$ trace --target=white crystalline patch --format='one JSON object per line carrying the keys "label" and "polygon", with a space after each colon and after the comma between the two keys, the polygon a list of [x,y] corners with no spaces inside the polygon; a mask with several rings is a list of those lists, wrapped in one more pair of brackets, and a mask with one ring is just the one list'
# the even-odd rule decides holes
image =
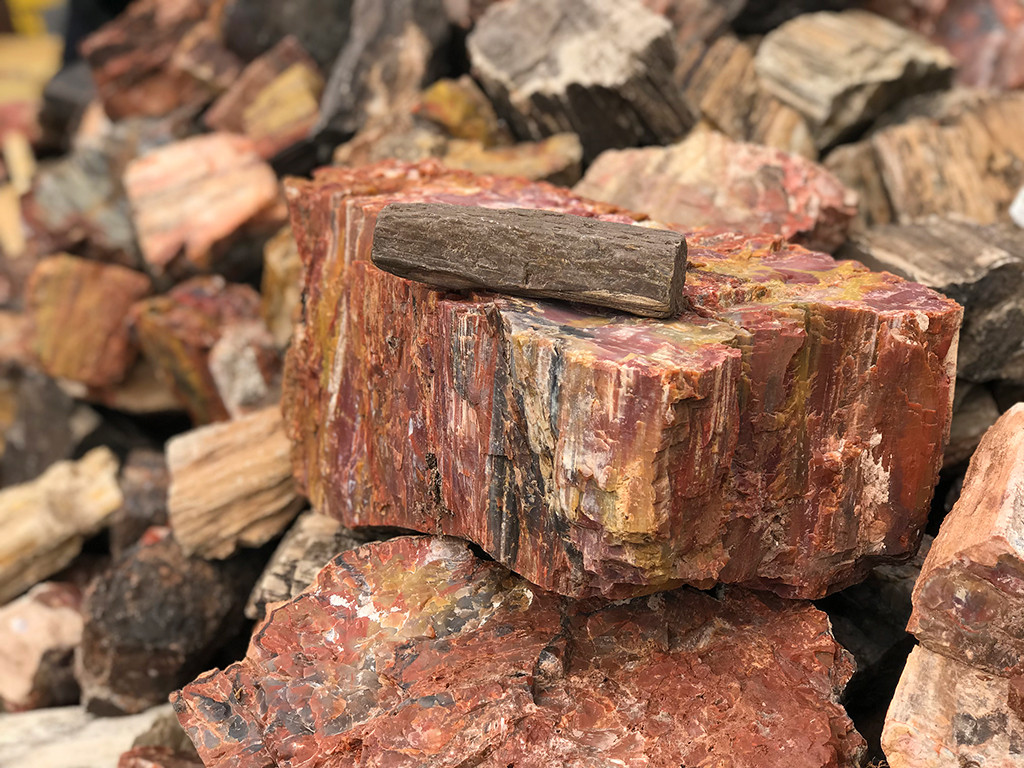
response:
{"label": "white crystalline patch", "polygon": [[338,595],[332,595],[328,598],[331,605],[337,607],[343,605],[345,601],[344,601],[342,597]]}
{"label": "white crystalline patch", "polygon": [[1018,227],[1024,228],[1024,186],[1019,191],[1011,205],[1009,210],[1009,214],[1011,218]]}
{"label": "white crystalline patch", "polygon": [[329,642],[334,643],[337,637],[337,633],[334,627],[328,630],[325,634],[325,639]]}

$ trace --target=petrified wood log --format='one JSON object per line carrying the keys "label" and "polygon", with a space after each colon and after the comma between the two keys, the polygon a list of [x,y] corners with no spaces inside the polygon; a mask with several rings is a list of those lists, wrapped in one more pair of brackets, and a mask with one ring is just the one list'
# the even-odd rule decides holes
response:
{"label": "petrified wood log", "polygon": [[168,503],[170,523],[184,552],[189,555],[220,559],[230,556],[240,546],[257,548],[282,532],[300,510],[303,502],[298,496],[291,474],[288,439],[284,431],[279,408],[275,406],[245,417],[193,430],[168,441],[167,458],[171,481]]}
{"label": "petrified wood log", "polygon": [[185,556],[167,528],[153,528],[89,587],[83,607],[85,618],[82,643],[75,659],[76,673],[82,688],[83,703],[89,711],[103,716],[137,713],[164,701],[172,690],[188,681],[207,665],[214,652],[230,642],[241,628],[242,608],[255,576],[251,564],[238,560],[216,563]]}
{"label": "petrified wood log", "polygon": [[477,141],[452,140],[447,143],[442,159],[446,166],[476,173],[515,176],[569,186],[578,182],[582,174],[583,149],[578,136],[572,133],[560,133],[536,142],[520,142],[512,145],[487,148]]}
{"label": "petrified wood log", "polygon": [[609,151],[599,155],[575,190],[578,194],[646,213],[661,221],[674,223],[686,228],[703,227],[754,234],[774,234],[806,246],[831,251],[845,241],[847,229],[857,210],[857,197],[824,168],[807,159],[767,147],[733,141],[718,132],[698,130],[682,142],[671,146]]}
{"label": "petrified wood log", "polygon": [[83,622],[80,609],[82,596],[78,587],[71,584],[49,582],[38,585],[20,598],[0,608],[0,711],[13,712],[77,703],[79,691],[73,672],[72,663],[74,650],[81,640]]}
{"label": "petrified wood log", "polygon": [[172,61],[179,44],[191,29],[205,17],[211,5],[211,0],[179,0],[173,3],[166,3],[159,0],[140,0],[131,4],[126,11],[85,40],[82,46],[82,54],[91,67],[99,95],[109,116],[115,120],[135,115],[160,116],[180,107],[198,107],[211,97],[206,87],[189,73],[173,65]]}
{"label": "petrified wood log", "polygon": [[690,589],[619,604],[585,605],[542,592],[498,565],[475,557],[464,542],[446,538],[402,537],[343,554],[321,571],[311,589],[273,612],[254,636],[245,661],[204,675],[172,697],[178,715],[205,762],[250,768],[272,766],[325,766],[349,761],[406,766],[479,765],[483,767],[616,764],[662,767],[699,764],[710,755],[726,754],[737,768],[775,764],[812,768],[856,765],[864,745],[835,698],[853,670],[846,654],[830,635],[826,617],[810,606],[734,591],[717,600]]}
{"label": "petrified wood log", "polygon": [[248,286],[227,283],[219,276],[195,278],[179,285],[166,294],[137,303],[133,311],[135,327],[143,352],[161,374],[171,381],[179,398],[196,423],[202,424],[229,418],[229,413],[220,395],[209,367],[210,351],[230,324],[255,322],[259,316],[259,295]]}
{"label": "petrified wood log", "polygon": [[959,500],[944,521],[925,562],[914,593],[914,611],[907,628],[931,650],[995,674],[1024,676],[1024,540],[1021,529],[1024,519],[1024,404],[1019,404],[1006,412],[982,440],[972,459]]}
{"label": "petrified wood log", "polygon": [[294,37],[288,36],[245,68],[239,77],[211,107],[204,115],[204,121],[212,130],[243,134],[252,139],[259,155],[268,160],[290,146],[308,137],[319,116],[319,101],[323,86],[323,80],[318,67]]}
{"label": "petrified wood log", "polygon": [[882,737],[882,746],[890,768],[962,768],[967,765],[982,768],[1016,768],[1024,762],[1024,679],[994,676],[920,646],[912,651],[888,713]]}
{"label": "petrified wood log", "polygon": [[682,234],[534,209],[492,209],[443,204],[397,203],[385,207],[378,216],[373,238],[372,261],[376,266],[399,276],[447,289],[478,290],[593,304],[644,316],[669,317],[680,312],[686,265],[686,244]]}
{"label": "petrified wood log", "polygon": [[755,59],[756,71],[766,89],[800,112],[809,120],[817,147],[823,150],[855,135],[888,108],[907,96],[947,87],[952,80],[954,65],[952,57],[943,49],[879,16],[858,9],[839,13],[823,12],[798,16],[767,35],[758,49]]}
{"label": "petrified wood log", "polygon": [[85,538],[98,532],[107,519],[123,502],[117,483],[118,460],[108,448],[100,447],[92,450],[79,460],[58,462],[32,482],[0,490],[0,527],[5,533],[0,542],[0,604],[7,602],[38,582],[58,572],[68,565],[80,551]]}
{"label": "petrified wood log", "polygon": [[1024,17],[1019,3],[1004,0],[933,0],[923,3],[912,0],[867,0],[865,7],[917,31],[950,50],[958,62],[957,80],[965,85],[1010,90],[1024,87],[1024,67],[1020,54],[1024,47]]}
{"label": "petrified wood log", "polygon": [[1024,133],[1017,129],[1024,121],[1024,94],[955,94],[952,100],[935,100],[936,112],[930,102],[921,102],[921,114],[911,113],[907,123],[888,125],[859,142],[838,148],[824,163],[846,184],[862,194],[866,224],[910,223],[932,214],[955,217],[983,224],[1009,220],[1008,207],[1024,181]]}
{"label": "petrified wood log", "polygon": [[1006,379],[1024,382],[1024,231],[1009,225],[984,227],[944,218],[933,217],[918,224],[884,226],[854,233],[851,243],[839,255],[860,260],[873,269],[886,270],[928,286],[961,303],[965,309],[958,356],[958,377],[977,382]]}
{"label": "petrified wood log", "polygon": [[262,620],[269,604],[289,601],[311,585],[320,570],[339,554],[357,548],[376,536],[357,533],[341,526],[339,521],[313,511],[308,511],[299,517],[278,546],[253,590],[245,609],[247,618]]}
{"label": "petrified wood log", "polygon": [[570,131],[579,134],[587,162],[605,149],[673,141],[685,134],[696,118],[672,77],[675,61],[670,24],[635,0],[511,0],[492,5],[466,39],[474,73],[519,137],[537,139],[556,133]]}
{"label": "petrified wood log", "polygon": [[[261,240],[278,230],[283,222],[276,211],[279,195],[277,179],[271,167],[262,160],[253,141],[246,137],[223,133],[215,133],[193,137],[158,148],[131,162],[125,171],[124,180],[143,257],[154,274],[188,275],[198,272],[223,271],[233,268],[229,247],[233,241],[247,238]],[[239,269],[241,274],[251,271],[243,264]]]}
{"label": "petrified wood log", "polygon": [[68,379],[96,387],[115,385],[124,379],[135,361],[139,349],[131,338],[129,316],[132,306],[151,292],[151,281],[145,274],[116,265],[102,263],[59,254],[39,261],[27,284],[26,307],[33,325],[32,349],[40,366],[51,376]]}
{"label": "petrified wood log", "polygon": [[323,170],[314,181],[290,183],[293,226],[305,265],[307,313],[288,354],[284,404],[298,479],[315,508],[351,526],[393,526],[465,537],[534,583],[568,595],[627,595],[687,582],[706,586],[719,581],[761,586],[789,595],[816,596],[857,581],[879,561],[909,557],[919,543],[948,430],[960,307],[924,287],[769,238],[692,235],[684,296],[691,310],[672,322],[582,314],[561,306],[485,295],[460,299],[381,271],[369,262],[378,211],[393,202],[441,202],[494,207],[534,207],[628,223],[629,216],[547,185],[460,173],[426,163]]}

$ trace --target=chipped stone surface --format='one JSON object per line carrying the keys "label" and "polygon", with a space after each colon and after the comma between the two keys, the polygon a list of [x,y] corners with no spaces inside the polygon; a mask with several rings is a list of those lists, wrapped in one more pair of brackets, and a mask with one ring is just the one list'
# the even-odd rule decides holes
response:
{"label": "chipped stone surface", "polygon": [[759,47],[755,59],[755,69],[765,88],[808,118],[817,147],[823,150],[854,136],[887,109],[908,96],[944,88],[952,81],[954,59],[943,49],[877,15],[859,10],[849,10],[839,13],[826,11],[798,16],[769,33]]}
{"label": "chipped stone surface", "polygon": [[466,40],[473,72],[519,138],[540,139],[562,131],[578,133],[588,162],[605,149],[673,141],[685,134],[695,121],[692,109],[671,77],[676,63],[670,24],[635,0],[511,0],[491,5]]}
{"label": "chipped stone surface", "polygon": [[351,761],[392,766],[519,766],[620,764],[659,767],[702,764],[725,754],[736,768],[783,764],[793,768],[858,765],[864,744],[836,700],[853,669],[848,657],[831,636],[825,616],[808,605],[736,591],[716,599],[689,589],[619,604],[579,603],[539,591],[501,566],[475,557],[464,542],[446,538],[402,537],[343,554],[322,570],[309,590],[274,611],[254,635],[244,662],[205,674],[172,697],[178,715],[207,765],[322,767]]}
{"label": "chipped stone surface", "polygon": [[85,538],[98,532],[123,501],[117,482],[118,460],[108,448],[99,446],[78,460],[56,462],[34,481],[0,490],[0,528],[6,533],[0,540],[0,604],[7,602],[38,582],[58,572],[68,565],[80,551]]}
{"label": "chipped stone surface", "polygon": [[943,522],[915,588],[913,614],[907,627],[927,648],[986,671],[1004,675],[1024,675],[1024,483],[1024,404],[1019,404],[1007,411],[985,436],[972,459],[959,500]]}
{"label": "chipped stone surface", "polygon": [[1024,678],[1000,678],[919,646],[912,651],[888,713],[882,737],[882,745],[890,768],[1018,768],[1024,764]]}
{"label": "chipped stone surface", "polygon": [[130,336],[129,314],[133,305],[151,292],[151,282],[146,275],[117,265],[100,263],[67,255],[57,255],[39,261],[28,281],[26,303],[33,327],[32,349],[39,364],[49,375],[97,387],[112,386],[124,380],[136,359],[139,349]]}
{"label": "chipped stone surface", "polygon": [[683,141],[668,147],[653,147],[605,152],[591,165],[582,181],[574,188],[578,194],[648,214],[653,218],[693,230],[702,227],[754,234],[774,234],[812,248],[834,251],[845,239],[846,231],[857,210],[857,197],[826,169],[807,159],[775,149],[732,140],[714,131],[696,131]]}
{"label": "chipped stone surface", "polygon": [[36,586],[22,597],[0,608],[0,711],[14,712],[77,703],[78,689],[72,670],[73,651],[81,639],[83,622],[80,610],[81,593],[76,585],[63,583],[47,582]]}
{"label": "chipped stone surface", "polygon": [[315,181],[290,184],[293,225],[306,270],[306,314],[286,361],[284,408],[300,485],[315,507],[352,527],[383,525],[466,537],[530,581],[564,594],[629,596],[679,584],[743,583],[797,596],[817,596],[857,581],[877,562],[905,558],[918,547],[949,426],[959,306],[921,286],[765,237],[691,235],[686,297],[691,310],[671,323],[583,313],[562,306],[481,295],[462,300],[382,272],[369,263],[375,214],[388,203],[421,201],[540,208],[629,222],[627,215],[547,185],[459,173],[428,163],[322,170]]}

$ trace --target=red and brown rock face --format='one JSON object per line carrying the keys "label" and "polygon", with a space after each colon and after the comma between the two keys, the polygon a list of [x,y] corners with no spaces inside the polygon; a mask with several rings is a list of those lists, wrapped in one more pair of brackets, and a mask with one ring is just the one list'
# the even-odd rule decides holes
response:
{"label": "red and brown rock face", "polygon": [[69,379],[98,387],[117,384],[124,379],[136,358],[138,350],[130,335],[129,315],[132,305],[150,293],[151,283],[146,275],[117,265],[100,263],[65,255],[59,255],[42,260],[33,271],[27,286],[27,308],[33,324],[32,349],[41,367],[51,376]]}
{"label": "red and brown rock face", "polygon": [[699,131],[673,146],[608,151],[600,155],[574,190],[581,195],[644,212],[657,219],[690,229],[709,227],[731,231],[777,235],[814,248],[832,251],[844,242],[847,229],[857,211],[857,196],[831,174],[813,161],[769,147],[734,141],[715,131]]}
{"label": "red and brown rock face", "polygon": [[918,545],[948,430],[959,306],[918,285],[769,238],[692,235],[686,297],[692,310],[669,322],[583,313],[570,307],[487,296],[457,297],[384,273],[369,263],[376,212],[393,200],[543,208],[628,222],[626,215],[546,185],[446,171],[431,163],[323,171],[316,181],[292,183],[293,224],[306,273],[306,314],[286,365],[285,406],[297,477],[315,507],[351,526],[386,525],[465,537],[529,580],[561,594],[628,596],[678,585],[729,582],[771,589],[783,595],[816,596],[858,580],[874,563],[907,557]]}
{"label": "red and brown rock face", "polygon": [[908,628],[929,649],[992,673],[1003,675],[1024,675],[1024,403],[1007,411],[986,434],[972,459],[959,500],[942,525],[915,588],[914,609]]}
{"label": "red and brown rock face", "polygon": [[724,754],[735,768],[775,764],[793,767],[857,766],[863,744],[836,699],[853,669],[847,655],[830,635],[826,617],[811,606],[735,591],[718,600],[688,589],[619,604],[579,603],[540,591],[497,564],[476,558],[465,543],[446,538],[404,537],[346,552],[322,570],[309,590],[274,611],[254,636],[245,661],[204,675],[172,697],[180,719],[207,764],[249,767],[363,765],[516,767],[618,765],[662,767],[703,764]]}

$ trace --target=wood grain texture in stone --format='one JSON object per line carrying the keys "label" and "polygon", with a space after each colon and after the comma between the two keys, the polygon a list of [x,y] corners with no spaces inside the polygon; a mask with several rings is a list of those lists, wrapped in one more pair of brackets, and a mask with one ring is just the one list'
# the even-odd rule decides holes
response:
{"label": "wood grain texture in stone", "polygon": [[[262,220],[278,203],[279,195],[277,179],[271,167],[262,160],[253,141],[247,137],[224,133],[213,133],[188,138],[156,149],[130,163],[125,172],[124,181],[141,250],[148,267],[155,274],[208,272],[216,270],[218,258],[224,256],[232,241],[246,237],[247,228],[265,231],[268,223]],[[279,221],[265,236],[277,230],[283,222]]]}
{"label": "wood grain texture in stone", "polygon": [[970,463],[959,500],[943,522],[922,571],[914,593],[914,611],[907,628],[930,650],[992,673],[1006,675],[1024,675],[1024,545],[1021,529],[1024,524],[1024,405],[1018,404],[1005,413],[983,438]]}
{"label": "wood grain texture in stone", "polygon": [[495,563],[478,559],[464,542],[448,538],[402,537],[342,554],[323,569],[310,589],[272,612],[254,635],[244,661],[203,675],[171,698],[179,717],[207,765],[324,767],[353,761],[392,766],[446,766],[643,765],[661,767],[702,764],[725,753],[735,768],[773,764],[812,768],[858,765],[864,744],[836,700],[853,668],[846,654],[830,635],[826,616],[809,606],[737,591],[716,599],[689,589],[618,604],[580,604],[539,590]]}
{"label": "wood grain texture in stone", "polygon": [[204,115],[204,123],[213,130],[241,134],[252,139],[259,156],[269,159],[296,143],[308,137],[319,116],[319,99],[323,89],[323,80],[318,67],[294,37],[288,35],[267,52],[250,63]]}
{"label": "wood grain texture in stone", "polygon": [[163,377],[171,383],[180,401],[198,425],[228,419],[229,413],[220,395],[209,366],[209,353],[229,325],[258,320],[260,299],[258,294],[248,286],[228,283],[218,276],[194,278],[179,285],[166,294],[148,299],[135,305],[133,312],[135,329],[144,354]]}
{"label": "wood grain texture in stone", "polygon": [[699,55],[683,78],[687,96],[699,111],[702,121],[733,139],[768,146],[816,160],[818,153],[807,120],[798,112],[765,90],[754,69],[755,44],[730,34],[720,36]]}
{"label": "wood grain texture in stone", "polygon": [[144,537],[92,583],[85,596],[83,611],[85,618],[82,642],[75,659],[76,674],[82,689],[82,702],[89,711],[104,716],[138,713],[167,700],[168,694],[204,669],[217,649],[227,645],[239,631],[243,605],[256,574],[250,564],[237,560],[217,564],[185,555],[167,528],[151,528]]}
{"label": "wood grain texture in stone", "polygon": [[211,0],[138,0],[127,11],[92,34],[82,45],[82,54],[91,67],[98,92],[108,115],[114,120],[132,116],[159,116],[167,114],[178,108],[200,106],[211,97],[205,86],[189,73],[171,65],[179,44],[191,29],[205,17],[212,4]]}
{"label": "wood grain texture in stone", "polygon": [[686,268],[686,242],[682,234],[533,209],[493,209],[430,203],[398,203],[385,207],[378,216],[373,239],[372,260],[375,266],[399,276],[447,289],[484,291],[592,304],[643,316],[670,317],[680,312],[683,296],[682,289]]}
{"label": "wood grain texture in stone", "polygon": [[385,6],[375,0],[352,0],[350,33],[331,69],[321,102],[320,118],[317,129],[333,131],[345,136],[352,135],[365,124],[385,117],[395,111],[410,108],[415,102],[422,87],[439,76],[451,30],[445,14],[443,0],[392,0]]}
{"label": "wood grain texture in stone", "polygon": [[286,226],[265,244],[263,270],[261,286],[261,315],[278,348],[287,349],[301,306],[302,276],[302,263],[290,226]]}
{"label": "wood grain texture in stone", "polygon": [[33,481],[0,490],[0,526],[6,535],[0,540],[0,604],[7,602],[37,583],[62,570],[78,555],[85,539],[98,532],[123,501],[117,482],[118,460],[106,446],[93,449],[79,460],[58,462]]}
{"label": "wood grain texture in stone", "polygon": [[492,5],[466,39],[474,74],[519,138],[537,140],[556,133],[573,132],[580,136],[587,163],[606,149],[679,140],[695,122],[695,114],[671,76],[676,65],[670,23],[635,0],[620,2],[613,0],[511,0]]}
{"label": "wood grain texture in stone", "polygon": [[907,96],[948,87],[952,79],[955,62],[945,50],[879,16],[860,10],[851,10],[840,13],[822,12],[798,16],[768,34],[757,50],[755,68],[764,88],[805,116],[810,123],[817,147],[822,150],[855,136],[888,108]]}
{"label": "wood grain texture in stone", "polygon": [[378,537],[371,533],[357,533],[341,526],[339,521],[313,511],[307,511],[298,518],[281,541],[256,584],[246,606],[246,617],[261,621],[265,616],[269,605],[289,601],[310,586],[314,581],[318,572],[339,554],[354,549]]}
{"label": "wood grain texture in stone", "polygon": [[1010,90],[1024,86],[1024,64],[1020,58],[1024,47],[1024,9],[1017,0],[930,0],[924,3],[917,0],[867,0],[865,7],[922,34],[951,52],[958,63],[957,78],[961,84],[978,87]]}
{"label": "wood grain texture in stone", "polygon": [[185,553],[213,559],[226,559],[240,547],[258,547],[281,533],[301,509],[303,503],[297,494],[291,474],[288,439],[284,431],[279,408],[275,406],[229,422],[201,427],[173,438],[167,445],[167,460],[171,479],[168,506],[170,524]]}
{"label": "wood grain texture in stone", "polygon": [[922,283],[959,302],[965,308],[958,358],[958,376],[969,381],[982,382],[1003,379],[1024,382],[1024,231],[1009,225],[980,226],[945,218],[931,217],[916,224],[882,226],[855,233],[840,255],[861,261],[873,269],[889,271],[911,280]]}
{"label": "wood grain texture in stone", "polygon": [[582,174],[582,162],[583,150],[578,136],[571,133],[562,133],[534,142],[520,142],[512,145],[487,148],[474,141],[454,140],[448,141],[442,160],[446,166],[475,173],[522,177],[531,180],[544,181],[563,186],[570,186],[578,182]]}
{"label": "wood grain texture in stone", "polygon": [[133,305],[151,292],[151,280],[144,274],[124,267],[87,260],[63,254],[41,260],[31,274],[27,285],[26,308],[33,324],[32,350],[39,364],[49,375],[97,387],[112,386],[124,380],[136,359],[139,350],[130,333],[130,313]]}
{"label": "wood grain texture in stone", "polygon": [[73,652],[81,640],[83,622],[80,609],[82,596],[78,587],[71,584],[47,582],[36,586],[20,598],[0,608],[0,711],[15,712],[77,703],[79,691],[72,669]]}
{"label": "wood grain texture in stone", "polygon": [[1004,678],[987,673],[919,646],[912,651],[888,713],[882,737],[882,746],[890,768],[1019,768],[1024,762],[1024,678]]}
{"label": "wood grain texture in stone", "polygon": [[949,216],[982,224],[1010,221],[1008,207],[1024,181],[1024,134],[1017,129],[1024,121],[1024,93],[989,94],[953,91],[948,98],[919,101],[921,112],[909,111],[905,122],[884,125],[861,141],[838,148],[824,163],[847,185],[861,194],[865,224],[912,223],[931,215]]}
{"label": "wood grain texture in stone", "polygon": [[314,507],[352,527],[384,525],[465,537],[529,580],[563,594],[629,596],[685,582],[707,586],[718,580],[813,597],[858,581],[877,563],[909,558],[920,540],[949,427],[960,307],[926,288],[769,237],[691,233],[685,295],[690,310],[673,322],[590,314],[551,304],[490,296],[457,297],[383,272],[369,263],[376,217],[388,203],[435,202],[496,207],[532,207],[627,223],[637,215],[575,197],[565,189],[508,178],[474,176],[427,163],[321,170],[313,181],[291,181],[287,188],[305,276],[305,314],[286,359],[284,406],[297,479]]}
{"label": "wood grain texture in stone", "polygon": [[649,214],[653,218],[689,229],[707,228],[753,234],[774,234],[811,248],[832,251],[845,241],[847,229],[857,209],[857,196],[828,171],[810,160],[775,149],[732,140],[716,131],[698,130],[677,145],[603,152],[574,189],[580,195]]}

